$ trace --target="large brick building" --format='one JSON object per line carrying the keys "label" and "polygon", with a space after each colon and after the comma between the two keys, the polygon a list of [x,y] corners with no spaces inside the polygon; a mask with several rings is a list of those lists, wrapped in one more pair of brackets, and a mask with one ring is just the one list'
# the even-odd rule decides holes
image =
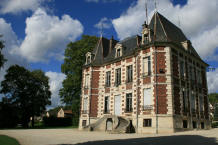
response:
{"label": "large brick building", "polygon": [[195,50],[190,42],[179,28],[172,23],[156,11],[151,20],[149,25],[143,23],[142,36],[135,36],[127,38],[119,42],[112,38],[109,40],[105,38],[101,37],[93,51],[86,54],[86,63],[83,68],[83,73],[81,101],[80,130],[88,127],[92,130],[124,130],[124,132],[132,130],[141,133],[172,132],[197,128],[200,129],[210,129],[208,101],[208,94],[206,74],[206,67],[208,66],[200,57]]}

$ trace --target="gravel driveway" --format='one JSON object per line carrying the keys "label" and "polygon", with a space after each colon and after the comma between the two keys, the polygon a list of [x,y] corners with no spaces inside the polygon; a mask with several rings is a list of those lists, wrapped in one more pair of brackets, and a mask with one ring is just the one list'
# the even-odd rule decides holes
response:
{"label": "gravel driveway", "polygon": [[15,138],[19,141],[21,145],[70,145],[77,144],[84,145],[88,144],[99,145],[125,145],[130,144],[139,145],[143,144],[148,145],[187,145],[218,145],[218,129],[205,130],[193,131],[189,131],[172,134],[162,134],[158,135],[154,134],[111,134],[99,132],[91,132],[79,131],[76,129],[28,129],[24,130],[0,130],[0,134],[8,135]]}

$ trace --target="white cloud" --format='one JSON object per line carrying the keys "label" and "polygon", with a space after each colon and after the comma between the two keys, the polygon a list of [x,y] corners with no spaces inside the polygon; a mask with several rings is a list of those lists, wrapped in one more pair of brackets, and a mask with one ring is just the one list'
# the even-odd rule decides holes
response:
{"label": "white cloud", "polygon": [[5,71],[12,65],[16,64],[28,67],[28,65],[21,57],[10,54],[13,49],[17,49],[19,46],[19,42],[15,33],[12,28],[10,23],[8,23],[2,18],[0,18],[0,34],[4,36],[0,38],[0,39],[4,41],[5,48],[3,48],[3,52],[2,50],[4,56],[7,60],[5,64],[4,63],[4,67],[0,69],[0,82],[4,79]]}
{"label": "white cloud", "polygon": [[207,72],[207,77],[208,87],[209,93],[213,93],[218,91],[217,89],[218,87],[218,69],[216,69],[216,70],[211,72]]}
{"label": "white cloud", "polygon": [[[175,24],[179,25],[179,18],[180,20],[180,26],[183,31],[190,40],[193,41],[193,44],[198,53],[205,59],[216,51],[218,44],[217,40],[214,38],[217,38],[218,26],[218,15],[216,15],[218,12],[218,0],[210,0],[210,2],[203,0],[188,0],[186,5],[182,7],[179,5],[174,6],[170,0],[160,0],[158,4],[158,11]],[[139,34],[141,30],[141,26],[145,20],[145,0],[138,0],[137,2],[132,4],[120,17],[113,20],[112,22],[115,29],[120,39],[123,39],[132,35]],[[154,10],[154,6],[153,1],[149,1],[148,7],[149,13],[149,20],[153,14]]]}
{"label": "white cloud", "polygon": [[105,3],[112,2],[121,2],[123,0],[84,0],[87,2],[95,2],[96,3],[101,2]]}
{"label": "white cloud", "polygon": [[111,28],[112,25],[111,20],[105,17],[103,17],[98,23],[93,26],[99,29],[104,28],[102,29],[107,29]]}
{"label": "white cloud", "polygon": [[4,13],[2,14],[8,13],[12,13],[14,14],[25,11],[33,11],[37,9],[37,8],[41,6],[41,4],[45,1],[51,1],[49,0],[1,0],[0,3],[0,13]]}
{"label": "white cloud", "polygon": [[32,16],[26,19],[26,28],[25,30],[26,36],[20,47],[18,49],[14,49],[13,52],[14,54],[18,54],[23,57],[27,59],[30,62],[44,62],[48,61],[51,57],[57,57],[55,58],[59,60],[64,58],[63,57],[64,50],[67,44],[71,41],[75,41],[83,32],[83,27],[81,23],[77,20],[76,19],[72,19],[69,15],[64,15],[60,18],[56,16],[52,16],[47,14],[44,10],[40,9],[37,9]]}
{"label": "white cloud", "polygon": [[45,75],[49,77],[49,80],[50,90],[52,94],[51,97],[51,101],[52,103],[50,107],[54,107],[62,105],[61,104],[61,103],[59,95],[59,91],[62,87],[62,82],[65,78],[66,76],[62,73],[53,72],[49,71],[50,72],[46,72]]}

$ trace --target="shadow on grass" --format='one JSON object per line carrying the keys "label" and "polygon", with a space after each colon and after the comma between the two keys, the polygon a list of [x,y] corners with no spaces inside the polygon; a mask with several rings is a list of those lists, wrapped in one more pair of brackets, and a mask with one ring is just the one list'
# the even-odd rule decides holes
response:
{"label": "shadow on grass", "polygon": [[131,139],[127,139],[113,140],[95,141],[88,142],[75,144],[57,144],[60,145],[218,145],[218,143],[216,140],[216,138],[209,138],[201,136],[195,135],[179,135],[177,136],[171,136],[153,137],[137,138]]}

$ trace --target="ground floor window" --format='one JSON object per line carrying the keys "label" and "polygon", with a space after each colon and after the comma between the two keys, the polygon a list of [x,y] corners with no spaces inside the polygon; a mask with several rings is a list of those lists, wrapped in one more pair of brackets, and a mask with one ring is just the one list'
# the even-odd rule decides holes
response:
{"label": "ground floor window", "polygon": [[86,122],[88,122],[86,120],[82,120],[82,126],[86,126]]}
{"label": "ground floor window", "polygon": [[204,122],[201,122],[201,129],[204,129]]}
{"label": "ground floor window", "polygon": [[193,121],[192,124],[193,124],[193,128],[197,128],[197,126],[196,121]]}
{"label": "ground floor window", "polygon": [[127,95],[126,93],[126,112],[132,112],[132,93],[128,93]]}
{"label": "ground floor window", "polygon": [[152,119],[144,119],[143,122],[143,127],[151,127],[152,123]]}
{"label": "ground floor window", "polygon": [[187,125],[187,120],[183,120],[183,128],[187,128],[188,124]]}

